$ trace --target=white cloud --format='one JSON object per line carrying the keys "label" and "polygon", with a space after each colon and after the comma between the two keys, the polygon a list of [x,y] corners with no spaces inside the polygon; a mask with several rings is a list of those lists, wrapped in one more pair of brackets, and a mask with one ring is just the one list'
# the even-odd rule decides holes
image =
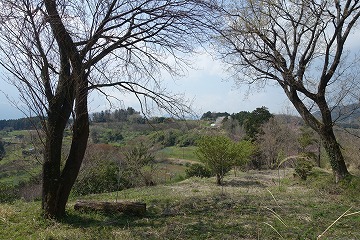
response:
{"label": "white cloud", "polygon": [[[280,87],[267,87],[261,90],[248,92],[248,86],[244,85],[240,88],[236,87],[234,82],[230,80],[225,81],[228,77],[223,70],[221,62],[214,60],[209,54],[205,53],[195,57],[193,60],[194,64],[194,69],[190,69],[185,76],[174,79],[165,74],[164,87],[173,93],[184,93],[186,98],[193,101],[193,110],[199,115],[208,111],[235,113],[242,111],[251,111],[259,107],[265,106],[273,113],[283,113],[291,105],[282,91]],[[137,110],[141,110],[137,98],[131,94],[124,94],[116,91],[106,90],[111,95],[122,101],[114,101],[114,108],[131,106]],[[90,111],[93,112],[104,110],[110,108],[110,104],[106,101],[102,95],[92,93],[90,99]]]}
{"label": "white cloud", "polygon": [[187,75],[182,78],[178,79],[173,83],[170,81],[167,82],[168,87],[173,91],[184,92],[189,99],[194,99],[194,108],[199,114],[208,111],[235,113],[241,111],[250,111],[263,106],[268,107],[271,112],[276,113],[281,113],[287,109],[290,104],[285,95],[279,87],[266,87],[259,91],[251,91],[248,93],[248,86],[244,85],[239,89],[231,79],[228,79],[228,75],[224,72],[222,63],[219,61],[213,60],[211,56],[205,53],[196,57],[193,61],[196,63],[195,69],[190,70]]}
{"label": "white cloud", "polygon": [[[194,57],[194,69],[190,69],[185,76],[174,79],[164,74],[164,82],[166,89],[174,93],[184,93],[186,98],[193,100],[193,109],[200,115],[206,111],[210,111],[234,113],[241,111],[251,111],[258,107],[265,106],[269,108],[270,112],[277,113],[282,113],[290,105],[285,95],[280,88],[272,87],[268,87],[262,91],[254,91],[247,95],[247,86],[245,85],[240,88],[235,87],[235,83],[230,80],[225,81],[228,77],[223,70],[222,62],[214,60],[209,54],[205,53]],[[132,107],[140,111],[140,106],[135,96],[131,94],[126,94],[108,89],[105,91],[119,100],[112,99],[113,108]],[[89,112],[97,112],[111,108],[109,103],[102,94],[94,92],[89,95]],[[0,98],[1,103],[0,106],[0,119],[17,118],[23,116],[22,113],[8,103],[3,94]],[[6,93],[10,93],[16,97],[17,89],[9,85],[5,89]]]}

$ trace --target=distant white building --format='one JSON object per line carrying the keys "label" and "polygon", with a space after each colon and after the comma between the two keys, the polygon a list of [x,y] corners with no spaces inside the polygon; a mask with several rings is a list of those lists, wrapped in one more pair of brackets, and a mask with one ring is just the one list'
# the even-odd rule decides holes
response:
{"label": "distant white building", "polygon": [[222,116],[224,117],[218,117],[215,122],[211,124],[211,127],[221,127],[223,120],[227,117]]}

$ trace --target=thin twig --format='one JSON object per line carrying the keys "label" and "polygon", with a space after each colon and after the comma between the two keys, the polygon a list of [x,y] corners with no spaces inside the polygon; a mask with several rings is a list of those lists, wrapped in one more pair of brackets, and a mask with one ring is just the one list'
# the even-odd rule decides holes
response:
{"label": "thin twig", "polygon": [[272,226],[272,225],[268,223],[264,222],[263,221],[264,224],[269,226],[270,227],[283,239],[285,238]]}
{"label": "thin twig", "polygon": [[360,211],[355,212],[351,213],[344,215],[344,217],[345,217],[357,214],[360,214]]}
{"label": "thin twig", "polygon": [[351,207],[347,210],[341,215],[331,224],[326,228],[324,232],[320,234],[317,238],[317,240],[323,237],[324,234],[337,222],[343,217],[347,215],[347,213],[353,208]]}
{"label": "thin twig", "polygon": [[273,210],[267,207],[264,208],[268,210],[286,227],[288,227],[285,223],[284,221],[279,214],[278,214]]}
{"label": "thin twig", "polygon": [[283,208],[281,207],[276,199],[272,193],[268,188],[267,190],[271,195],[277,205],[281,210]]}

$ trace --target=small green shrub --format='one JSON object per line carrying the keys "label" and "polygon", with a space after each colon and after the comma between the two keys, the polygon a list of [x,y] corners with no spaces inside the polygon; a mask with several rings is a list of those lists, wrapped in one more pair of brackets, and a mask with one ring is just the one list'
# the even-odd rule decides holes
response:
{"label": "small green shrub", "polygon": [[179,182],[180,182],[186,179],[186,176],[182,175],[183,174],[179,174],[175,176],[172,180],[174,183]]}
{"label": "small green shrub", "polygon": [[178,137],[177,141],[177,145],[180,147],[185,147],[192,146],[196,145],[196,142],[199,138],[200,137],[196,134],[192,133],[188,133],[183,135],[179,137]]}
{"label": "small green shrub", "polygon": [[185,170],[186,172],[186,176],[189,177],[195,177],[208,178],[212,176],[211,170],[207,168],[202,164],[196,163],[191,165]]}
{"label": "small green shrub", "polygon": [[103,138],[105,141],[106,142],[118,142],[124,139],[124,138],[122,134],[119,130],[107,130],[104,134]]}
{"label": "small green shrub", "polygon": [[295,170],[296,174],[303,180],[306,180],[307,178],[310,174],[314,165],[312,162],[307,159],[299,158],[296,163]]}
{"label": "small green shrub", "polygon": [[143,141],[138,144],[134,143],[131,147],[124,152],[125,160],[125,172],[130,182],[135,183],[139,180],[147,186],[151,186],[155,185],[154,177],[156,172],[155,157],[151,151],[150,146],[144,143]]}
{"label": "small green shrub", "polygon": [[165,147],[175,146],[177,142],[179,137],[181,136],[181,132],[179,130],[175,129],[167,129],[167,130],[156,132],[155,134],[151,134],[150,138],[152,139],[153,143],[159,143],[163,145]]}
{"label": "small green shrub", "polygon": [[0,203],[12,202],[19,198],[17,190],[14,186],[5,184],[6,183],[0,183]]}
{"label": "small green shrub", "polygon": [[0,160],[1,160],[5,157],[6,153],[5,149],[4,145],[5,147],[5,142],[1,140],[0,141]]}
{"label": "small green shrub", "polygon": [[[119,186],[118,177],[118,167],[115,162],[98,161],[97,163],[83,170],[80,174],[73,188],[73,193],[76,195],[84,195],[98,193],[109,192],[118,190],[118,184]],[[123,178],[119,180],[124,181]]]}
{"label": "small green shrub", "polygon": [[197,142],[197,146],[196,153],[198,158],[205,166],[209,168],[214,175],[216,175],[216,182],[218,185],[222,185],[223,179],[226,173],[230,171],[234,165],[241,167],[245,165],[253,151],[253,147],[250,141],[244,141],[236,142],[226,136],[218,135],[213,136],[209,135],[200,138]]}

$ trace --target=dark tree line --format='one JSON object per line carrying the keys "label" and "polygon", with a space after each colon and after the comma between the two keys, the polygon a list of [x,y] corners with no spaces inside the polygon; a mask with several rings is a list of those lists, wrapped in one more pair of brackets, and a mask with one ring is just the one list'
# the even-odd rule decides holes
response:
{"label": "dark tree line", "polygon": [[131,107],[126,108],[128,109],[116,109],[115,111],[107,110],[93,113],[91,117],[91,121],[94,122],[98,123],[103,122],[122,122],[129,121],[129,117],[133,116],[132,118],[133,122],[134,120],[138,123],[144,123],[145,119],[140,115],[140,112],[138,112],[134,109]]}
{"label": "dark tree line", "polygon": [[237,120],[241,126],[243,126],[246,132],[247,137],[251,139],[255,139],[257,134],[259,134],[261,130],[261,125],[269,121],[269,119],[274,116],[269,112],[267,108],[263,106],[264,107],[258,108],[257,108],[251,112],[246,111],[242,111],[238,113],[234,114],[231,115],[232,118]]}
{"label": "dark tree line", "polygon": [[257,134],[259,134],[261,130],[261,125],[269,121],[269,119],[274,116],[269,112],[267,108],[263,106],[264,107],[257,108],[251,112],[247,111],[241,111],[237,113],[230,114],[226,112],[212,112],[208,111],[202,115],[201,120],[206,120],[215,121],[219,117],[225,117],[224,121],[228,121],[230,118],[237,121],[241,127],[243,127],[246,133],[248,139],[255,140]]}
{"label": "dark tree line", "polygon": [[41,119],[38,117],[32,117],[30,118],[11,119],[9,120],[0,120],[0,130],[29,130],[33,129],[38,128],[41,126]]}
{"label": "dark tree line", "polygon": [[226,112],[213,112],[209,111],[205,113],[201,116],[201,118],[199,119],[204,120],[213,120],[213,121],[217,119],[219,117],[223,117],[230,116],[230,114]]}

